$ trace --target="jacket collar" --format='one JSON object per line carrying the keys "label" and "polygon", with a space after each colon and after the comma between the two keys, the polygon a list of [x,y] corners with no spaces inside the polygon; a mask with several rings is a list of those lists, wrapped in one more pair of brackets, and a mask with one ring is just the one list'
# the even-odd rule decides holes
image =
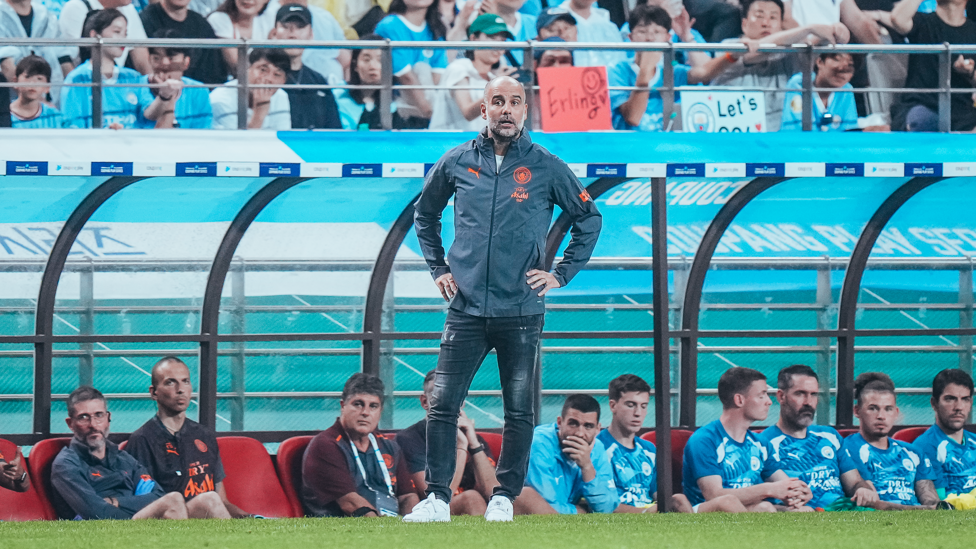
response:
{"label": "jacket collar", "polygon": [[[493,138],[489,137],[487,127],[479,133],[475,141],[475,145],[488,159],[494,159],[494,142]],[[518,137],[514,139],[509,149],[509,153],[516,152],[517,156],[521,156],[527,153],[532,142],[528,131],[523,127]]]}
{"label": "jacket collar", "polygon": [[119,451],[116,444],[106,439],[106,452],[105,459],[99,460],[92,455],[87,445],[80,441],[76,438],[72,438],[70,446],[83,460],[90,465],[98,465],[109,466],[114,463]]}

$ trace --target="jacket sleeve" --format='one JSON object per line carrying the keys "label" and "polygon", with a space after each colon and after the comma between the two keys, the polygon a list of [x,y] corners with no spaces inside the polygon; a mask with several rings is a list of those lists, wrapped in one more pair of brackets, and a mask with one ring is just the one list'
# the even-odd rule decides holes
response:
{"label": "jacket sleeve", "polygon": [[441,234],[441,219],[443,211],[454,192],[453,175],[451,171],[456,163],[456,158],[452,155],[445,155],[434,166],[427,175],[423,189],[415,205],[415,227],[421,250],[435,280],[439,277],[450,272],[450,268],[447,264]]}
{"label": "jacket sleeve", "polygon": [[148,493],[141,495],[135,495],[135,486],[133,486],[133,495],[123,496],[117,496],[119,508],[129,512],[133,515],[163,496],[165,492],[157,481],[155,482],[147,468],[130,455],[125,452],[120,452],[120,457],[125,460],[125,468],[133,470],[132,480],[133,484],[137,484],[141,480],[152,480],[154,484],[152,490]]}
{"label": "jacket sleeve", "polygon": [[566,286],[590,259],[602,228],[602,216],[582,184],[565,163],[554,158],[556,177],[551,189],[551,200],[572,218],[571,240],[564,251],[562,260],[556,266],[553,272],[561,286]]}
{"label": "jacket sleeve", "polygon": [[122,510],[111,505],[98,495],[87,480],[83,468],[69,459],[57,459],[52,467],[51,481],[54,488],[73,511],[83,519],[130,519],[131,515]]}
{"label": "jacket sleeve", "polygon": [[535,435],[531,446],[529,464],[525,484],[535,489],[549,505],[560,514],[577,514],[577,509],[574,503],[569,502],[570,498],[565,489],[567,481],[564,477],[552,448],[544,436]]}
{"label": "jacket sleeve", "polygon": [[591,458],[596,474],[595,478],[588,482],[582,484],[582,493],[592,513],[612,513],[616,508],[619,502],[611,464],[607,458],[605,450],[602,444],[597,444],[591,454]]}

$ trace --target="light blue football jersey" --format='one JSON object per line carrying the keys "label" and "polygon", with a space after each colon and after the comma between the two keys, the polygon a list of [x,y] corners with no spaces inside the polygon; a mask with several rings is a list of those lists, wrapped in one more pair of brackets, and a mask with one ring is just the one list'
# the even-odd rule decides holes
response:
{"label": "light blue football jersey", "polygon": [[606,428],[596,436],[606,448],[606,455],[611,465],[619,499],[619,503],[639,507],[648,507],[655,501],[653,497],[657,489],[656,450],[654,443],[635,437],[633,449],[628,448],[618,442]]}
{"label": "light blue football jersey", "polygon": [[808,484],[813,496],[808,505],[815,508],[824,508],[845,495],[840,480],[841,475],[857,468],[846,452],[841,452],[842,438],[835,429],[824,426],[812,425],[807,428],[807,437],[800,439],[787,435],[776,425],[768,428],[759,435],[767,450],[767,459],[763,473],[765,479],[780,469],[791,478],[799,478]]}

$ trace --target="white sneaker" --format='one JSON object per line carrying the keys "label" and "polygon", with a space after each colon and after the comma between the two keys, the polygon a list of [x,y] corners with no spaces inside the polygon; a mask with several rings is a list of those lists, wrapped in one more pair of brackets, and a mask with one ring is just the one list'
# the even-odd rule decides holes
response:
{"label": "white sneaker", "polygon": [[493,522],[513,522],[513,506],[511,500],[504,496],[498,495],[494,495],[489,502],[484,516],[486,521]]}
{"label": "white sneaker", "polygon": [[430,494],[427,498],[416,505],[411,512],[403,517],[403,522],[421,523],[436,522],[450,522],[450,508],[449,504],[436,498],[435,494]]}

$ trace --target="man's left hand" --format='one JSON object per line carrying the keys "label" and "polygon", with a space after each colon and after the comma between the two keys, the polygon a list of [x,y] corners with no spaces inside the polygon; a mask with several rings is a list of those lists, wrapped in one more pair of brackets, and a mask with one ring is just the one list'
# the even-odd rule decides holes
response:
{"label": "man's left hand", "polygon": [[527,282],[533,290],[543,286],[545,287],[538,294],[540,297],[545,295],[550,290],[561,287],[561,285],[553,274],[549,272],[536,269],[533,269],[525,274],[528,278]]}

